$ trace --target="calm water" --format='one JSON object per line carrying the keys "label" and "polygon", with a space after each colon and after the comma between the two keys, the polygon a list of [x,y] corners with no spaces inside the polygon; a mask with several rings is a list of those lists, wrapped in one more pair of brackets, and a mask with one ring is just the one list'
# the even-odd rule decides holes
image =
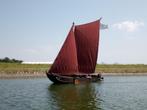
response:
{"label": "calm water", "polygon": [[99,83],[86,84],[76,85],[69,84],[65,85],[53,85],[47,78],[37,79],[22,79],[4,80],[0,80],[0,110],[146,110],[147,108],[147,76],[126,76],[128,77],[120,76],[117,76],[113,77],[105,77],[105,79],[103,82]]}

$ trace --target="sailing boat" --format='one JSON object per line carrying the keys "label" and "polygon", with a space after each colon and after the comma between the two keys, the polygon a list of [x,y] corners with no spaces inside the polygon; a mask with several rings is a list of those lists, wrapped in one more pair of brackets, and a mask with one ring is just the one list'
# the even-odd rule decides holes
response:
{"label": "sailing boat", "polygon": [[96,64],[97,60],[99,43],[99,39],[100,21],[101,19],[92,22],[80,25],[75,25],[74,22],[60,51],[50,69],[46,72],[47,76],[52,82],[57,83],[73,83],[90,82],[94,82],[102,80],[103,78],[100,73],[94,73],[95,71]]}

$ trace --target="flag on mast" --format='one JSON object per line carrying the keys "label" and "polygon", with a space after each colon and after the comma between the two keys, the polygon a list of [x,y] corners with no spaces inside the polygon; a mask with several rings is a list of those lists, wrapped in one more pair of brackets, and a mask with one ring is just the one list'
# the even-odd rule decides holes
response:
{"label": "flag on mast", "polygon": [[108,29],[108,25],[104,24],[101,23],[100,25],[100,29],[103,30],[104,29]]}

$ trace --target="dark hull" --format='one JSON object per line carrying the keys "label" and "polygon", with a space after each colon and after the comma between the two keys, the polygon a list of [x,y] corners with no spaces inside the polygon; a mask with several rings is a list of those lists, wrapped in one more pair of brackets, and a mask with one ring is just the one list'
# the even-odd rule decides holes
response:
{"label": "dark hull", "polygon": [[101,75],[97,74],[99,75],[87,75],[89,76],[85,75],[81,75],[67,76],[63,76],[53,73],[46,73],[47,76],[53,83],[64,84],[72,83],[75,84],[83,83],[96,82],[103,80],[103,76],[102,78]]}

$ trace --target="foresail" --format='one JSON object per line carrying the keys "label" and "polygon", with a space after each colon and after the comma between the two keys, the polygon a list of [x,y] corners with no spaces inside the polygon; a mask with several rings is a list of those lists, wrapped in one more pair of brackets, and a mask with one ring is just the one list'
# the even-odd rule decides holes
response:
{"label": "foresail", "polygon": [[75,26],[72,26],[70,31],[60,51],[54,62],[49,71],[51,73],[57,73],[63,75],[73,75],[73,74],[78,72],[78,68],[77,55],[75,40],[74,32],[73,31],[73,27]]}
{"label": "foresail", "polygon": [[77,54],[78,66],[79,73],[94,73],[96,65],[97,59],[98,50],[99,42],[99,32],[100,24],[100,20],[97,20],[97,21],[82,25],[75,26],[75,38],[77,50]]}

